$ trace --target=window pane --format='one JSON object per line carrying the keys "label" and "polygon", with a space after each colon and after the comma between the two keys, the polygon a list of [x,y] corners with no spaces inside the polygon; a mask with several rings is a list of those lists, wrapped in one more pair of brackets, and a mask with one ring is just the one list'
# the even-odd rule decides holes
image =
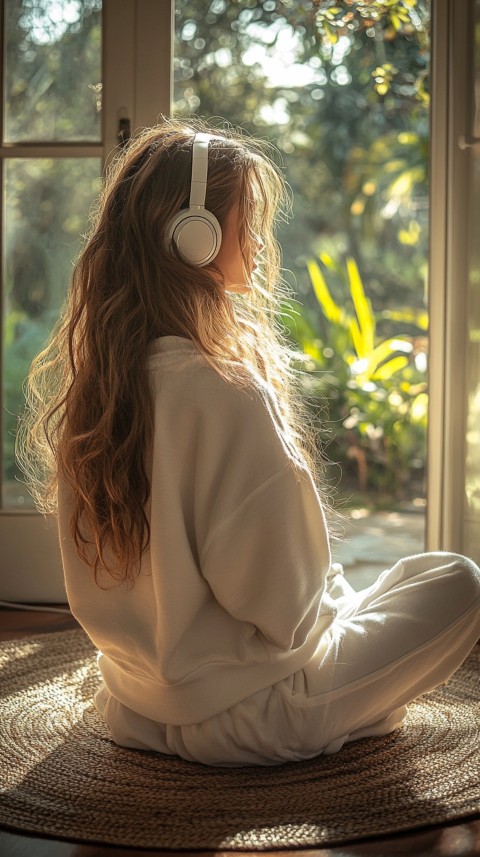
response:
{"label": "window pane", "polygon": [[100,141],[101,135],[101,0],[5,0],[6,61],[5,74],[5,141]]}
{"label": "window pane", "polygon": [[81,236],[87,229],[89,207],[100,186],[101,160],[96,158],[67,158],[63,159],[7,159],[5,163],[4,238],[5,261],[4,276],[5,282],[3,378],[4,401],[3,452],[3,486],[4,506],[31,505],[30,496],[19,479],[14,458],[14,438],[18,414],[23,410],[22,386],[32,359],[45,343],[63,301],[72,268],[72,263],[79,251]]}

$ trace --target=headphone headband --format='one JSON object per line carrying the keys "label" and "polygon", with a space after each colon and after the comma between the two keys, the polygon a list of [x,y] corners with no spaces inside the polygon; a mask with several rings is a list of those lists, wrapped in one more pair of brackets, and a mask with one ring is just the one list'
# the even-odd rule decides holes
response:
{"label": "headphone headband", "polygon": [[208,168],[208,149],[211,136],[204,133],[198,133],[194,136],[192,151],[192,171],[189,207],[197,206],[204,207],[206,195]]}
{"label": "headphone headband", "polygon": [[193,266],[202,267],[210,263],[217,255],[220,249],[222,238],[221,227],[216,217],[205,208],[208,170],[208,149],[210,140],[214,139],[211,135],[199,132],[194,135],[192,146],[192,165],[189,207],[178,212],[167,225],[165,232],[165,244],[170,251],[174,247],[184,262]]}

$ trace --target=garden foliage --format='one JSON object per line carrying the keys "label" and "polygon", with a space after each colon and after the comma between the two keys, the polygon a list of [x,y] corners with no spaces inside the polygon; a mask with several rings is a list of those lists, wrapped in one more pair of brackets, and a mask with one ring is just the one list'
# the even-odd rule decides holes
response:
{"label": "garden foliage", "polygon": [[[398,500],[412,495],[412,487],[421,493],[421,480],[423,476],[428,403],[426,375],[427,313],[411,308],[384,310],[376,315],[366,294],[356,262],[349,257],[343,267],[325,253],[320,258],[308,260],[308,269],[318,308],[316,312],[301,308],[293,302],[285,302],[282,319],[291,339],[299,345],[306,357],[301,368],[306,370],[303,382],[307,399],[319,420],[319,434],[325,441],[330,433],[333,440],[327,443],[327,458],[341,465],[342,472],[353,474],[355,487],[363,496],[369,492],[373,501]],[[380,336],[378,330],[396,328],[396,334]]]}

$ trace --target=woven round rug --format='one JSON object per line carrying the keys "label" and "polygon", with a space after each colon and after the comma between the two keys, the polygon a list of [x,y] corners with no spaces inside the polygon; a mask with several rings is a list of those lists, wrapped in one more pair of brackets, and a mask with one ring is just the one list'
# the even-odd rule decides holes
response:
{"label": "woven round rug", "polygon": [[345,746],[338,754],[276,767],[213,768],[153,753],[121,748],[115,745],[91,701],[100,680],[94,650],[81,629],[41,635],[0,645],[1,694],[0,731],[0,824],[11,829],[67,839],[142,848],[232,850],[269,850],[330,845],[478,816],[480,758],[479,645],[449,683],[410,704],[404,726],[385,737],[365,739]]}

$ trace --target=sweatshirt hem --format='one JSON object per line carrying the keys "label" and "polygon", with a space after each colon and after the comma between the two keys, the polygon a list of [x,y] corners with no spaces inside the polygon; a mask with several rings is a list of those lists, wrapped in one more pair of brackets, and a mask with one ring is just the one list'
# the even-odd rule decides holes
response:
{"label": "sweatshirt hem", "polygon": [[295,653],[289,652],[275,664],[271,662],[259,665],[255,670],[250,663],[247,668],[219,670],[218,663],[209,675],[200,674],[197,679],[184,685],[166,686],[122,671],[104,656],[100,655],[98,664],[106,688],[119,702],[138,714],[156,722],[166,725],[183,726],[199,723],[219,714],[258,692],[267,688],[286,678],[305,666],[318,648],[334,617],[324,615],[318,619],[327,620],[320,634],[316,633]]}

